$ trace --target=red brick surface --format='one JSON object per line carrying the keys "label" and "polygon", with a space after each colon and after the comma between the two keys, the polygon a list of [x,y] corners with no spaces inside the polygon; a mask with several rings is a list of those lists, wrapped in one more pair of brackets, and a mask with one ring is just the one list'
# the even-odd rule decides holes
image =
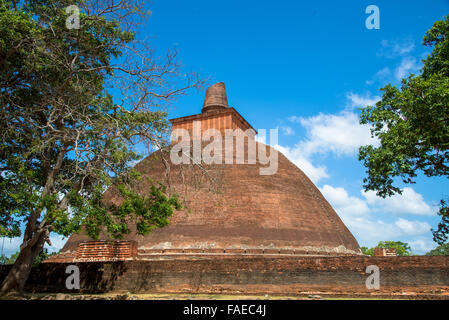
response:
{"label": "red brick surface", "polygon": [[[369,257],[361,256],[341,257],[249,258],[229,257],[221,259],[170,260],[152,261],[96,262],[75,263],[80,267],[81,292],[99,292],[118,291],[141,292],[180,292],[203,293],[262,294],[300,294],[306,292],[320,292],[348,294],[411,294],[415,293],[436,294],[446,298],[449,293],[449,257],[428,257],[424,256],[408,257]],[[67,275],[64,270],[69,264],[47,263],[33,269],[26,288],[40,292],[64,292]],[[365,272],[368,265],[377,265],[380,271],[380,290],[368,290],[365,285],[366,280],[369,275]],[[6,273],[10,266],[0,266],[0,282]]]}
{"label": "red brick surface", "polygon": [[392,248],[384,248],[376,247],[374,250],[374,256],[396,256],[396,249]]}
{"label": "red brick surface", "polygon": [[[171,165],[168,172],[161,158],[170,160],[168,155],[158,151],[146,158],[134,167],[144,176],[168,184],[172,192],[178,193],[184,202],[184,209],[175,213],[168,227],[157,229],[145,236],[136,235],[135,226],[131,226],[132,233],[125,236],[125,240],[137,241],[139,250],[168,250],[175,250],[188,254],[202,252],[216,253],[222,251],[226,253],[242,251],[280,254],[280,252],[288,253],[319,254],[326,255],[361,254],[358,243],[337,214],[308,177],[282,154],[278,154],[278,171],[272,175],[261,175],[259,169],[266,166],[258,162],[254,164],[248,163],[248,144],[253,143],[268,154],[273,154],[275,150],[260,143],[256,143],[252,137],[246,137],[243,154],[244,164],[235,164],[236,157],[242,154],[233,149],[234,164],[197,165]],[[239,128],[245,130],[252,127],[235,109],[227,107],[227,101],[223,83],[212,86],[206,96],[203,113],[196,115],[171,120],[174,128],[192,129],[194,120],[202,121],[202,130],[209,128],[216,128],[220,130]],[[64,253],[74,252],[80,242],[90,240],[84,233],[71,236],[62,251]],[[110,188],[105,193],[104,201],[118,204],[121,200],[117,190]],[[143,194],[148,192],[151,183],[144,178],[135,189]],[[104,233],[99,239],[104,240],[110,239]]]}
{"label": "red brick surface", "polygon": [[[180,173],[184,171],[184,178],[192,183],[199,171],[187,172],[180,166],[171,166],[170,173],[170,186],[182,196],[187,193],[185,209],[175,213],[168,227],[155,230],[147,236],[137,236],[132,225],[132,234],[125,236],[125,240],[137,240],[139,249],[168,249],[181,250],[188,249],[221,250],[238,249],[271,251],[276,252],[293,250],[304,253],[341,254],[361,254],[358,243],[320,192],[302,172],[280,153],[278,172],[272,176],[259,176],[259,165],[243,164],[223,165],[212,168],[210,174],[220,182],[218,190],[210,190],[206,181],[198,188],[183,185]],[[162,162],[154,157],[149,157],[134,167],[146,176],[158,180],[164,180],[164,168]],[[62,252],[75,251],[79,242],[89,240],[87,236],[80,234],[71,236]],[[105,195],[106,200],[119,203],[120,199],[116,191],[110,188]],[[138,191],[145,194],[150,184],[143,179]],[[107,240],[106,235],[102,235],[101,240]]]}

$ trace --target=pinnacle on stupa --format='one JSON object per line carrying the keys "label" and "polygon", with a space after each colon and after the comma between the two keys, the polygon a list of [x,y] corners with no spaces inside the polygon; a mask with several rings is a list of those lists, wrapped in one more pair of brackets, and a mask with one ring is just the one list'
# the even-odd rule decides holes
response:
{"label": "pinnacle on stupa", "polygon": [[222,81],[213,85],[207,89],[203,106],[202,113],[213,110],[228,108],[228,104],[225,85]]}

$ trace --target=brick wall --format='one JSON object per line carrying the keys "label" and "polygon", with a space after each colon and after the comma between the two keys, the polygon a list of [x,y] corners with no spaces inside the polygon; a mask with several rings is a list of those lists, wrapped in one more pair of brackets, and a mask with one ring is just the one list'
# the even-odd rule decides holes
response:
{"label": "brick wall", "polygon": [[78,244],[78,247],[76,253],[76,260],[74,260],[78,262],[95,261],[117,261],[133,259],[137,256],[137,242],[135,241],[86,241]]}
{"label": "brick wall", "polygon": [[374,256],[396,256],[396,249],[392,248],[386,248],[376,247],[374,250]]}
{"label": "brick wall", "polygon": [[44,263],[54,263],[77,262],[107,261],[123,261],[136,259],[138,250],[137,245],[137,241],[119,240],[121,241],[84,241],[79,243],[75,252],[68,252],[55,255],[44,261]]}
{"label": "brick wall", "polygon": [[[336,292],[370,292],[365,287],[365,282],[368,276],[365,272],[367,265],[377,265],[380,270],[380,291],[391,293],[403,290],[422,292],[441,290],[449,292],[449,257],[427,257],[423,256],[409,257],[352,257],[244,258],[236,258],[181,260],[130,261],[114,262],[90,262],[74,263],[80,267],[81,292],[106,292],[110,291],[149,292],[183,292],[206,293],[291,294],[320,290]],[[70,263],[45,263],[32,270],[27,286],[27,290],[41,292],[64,292],[67,275],[64,270]],[[0,266],[0,282],[5,275],[10,266]]]}
{"label": "brick wall", "polygon": [[[228,108],[185,117],[173,119],[170,120],[172,124],[172,130],[181,129],[188,130],[191,137],[192,137],[196,134],[201,137],[204,131],[211,129],[215,129],[219,131],[224,135],[227,129],[240,129],[243,131],[250,129],[256,131],[234,108]],[[200,122],[201,126],[201,131],[194,133],[193,130],[193,123],[196,121]]]}

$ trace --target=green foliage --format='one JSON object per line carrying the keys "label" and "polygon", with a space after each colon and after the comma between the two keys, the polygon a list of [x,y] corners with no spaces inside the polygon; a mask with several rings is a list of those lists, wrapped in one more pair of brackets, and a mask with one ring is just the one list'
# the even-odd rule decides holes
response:
{"label": "green foliage", "polygon": [[[101,229],[116,237],[129,233],[128,222],[136,222],[138,233],[145,234],[158,227],[166,226],[174,210],[180,208],[176,195],[171,195],[162,184],[154,184],[147,196],[133,192],[138,175],[130,165],[142,157],[141,147],[160,148],[167,145],[169,125],[167,113],[159,107],[190,88],[199,86],[202,81],[189,77],[184,77],[189,83],[177,89],[172,82],[180,86],[178,68],[174,53],[169,53],[165,63],[142,43],[136,41],[136,21],[145,14],[142,1],[110,1],[94,3],[90,1],[42,0],[12,1],[0,0],[0,124],[2,128],[0,148],[0,236],[13,237],[21,235],[20,226],[25,222],[24,245],[33,246],[43,236],[48,237],[50,231],[66,236],[78,231],[83,224],[92,236],[98,236]],[[66,24],[67,14],[64,9],[70,5],[77,5],[80,9],[80,29],[67,29]],[[109,186],[118,189],[123,201],[119,206],[107,205],[102,202],[104,192]],[[32,248],[36,254],[43,248]]]}
{"label": "green foliage", "polygon": [[447,241],[449,237],[449,209],[447,201],[443,200],[440,201],[440,206],[438,214],[441,218],[441,221],[440,221],[436,230],[432,229],[434,240],[436,242],[441,245],[442,245],[447,242]]}
{"label": "green foliage", "polygon": [[361,246],[362,253],[366,255],[373,256],[374,256],[374,248],[362,247]]}
{"label": "green foliage", "polygon": [[396,254],[399,256],[407,256],[411,255],[411,248],[408,243],[406,243],[398,241],[380,241],[377,246],[377,247],[381,248],[392,249],[396,249]]}
{"label": "green foliage", "polygon": [[398,241],[380,241],[377,246],[372,248],[362,247],[361,248],[363,254],[371,256],[374,256],[374,252],[375,248],[397,249],[396,250],[396,254],[399,256],[407,256],[411,255],[411,248],[408,243],[406,243]]}
{"label": "green foliage", "polygon": [[427,253],[426,252],[426,256],[449,256],[449,243],[447,243],[439,246],[432,250]]}
{"label": "green foliage", "polygon": [[14,264],[20,252],[17,252],[7,257],[4,255],[0,256],[0,265]]}
{"label": "green foliage", "polygon": [[[41,262],[51,257],[52,256],[57,254],[56,252],[52,253],[48,253],[47,249],[44,249],[37,257],[34,262],[33,266],[38,266]],[[20,253],[20,250],[9,257],[4,256],[0,256],[0,265],[13,264],[14,264]]]}
{"label": "green foliage", "polygon": [[7,258],[9,257],[7,257],[4,255],[0,255],[0,265],[8,264],[7,263],[9,259]]}
{"label": "green foliage", "polygon": [[52,256],[57,254],[57,252],[50,253],[49,254],[47,249],[45,249],[40,252],[40,253],[36,258],[33,265],[36,266],[37,266],[43,261],[48,259]]}
{"label": "green foliage", "polygon": [[108,233],[115,238],[122,238],[123,235],[130,233],[129,224],[131,220],[136,225],[138,234],[145,235],[152,231],[153,229],[167,226],[174,211],[181,209],[181,205],[176,194],[170,197],[166,195],[166,186],[160,183],[157,185],[152,185],[148,194],[143,196],[139,194],[123,185],[118,185],[117,189],[122,198],[121,205],[111,204],[107,207],[103,203],[100,194],[96,201],[89,202],[89,206],[83,208],[86,217],[83,221],[86,232],[93,238],[97,239],[101,231],[101,227],[105,227]]}
{"label": "green foliage", "polygon": [[[378,147],[371,145],[359,147],[359,158],[367,169],[368,177],[364,179],[364,190],[375,190],[379,196],[384,197],[390,196],[396,193],[401,193],[401,189],[395,184],[399,180],[406,184],[415,183],[414,179],[420,171],[428,177],[449,177],[449,171],[449,32],[449,15],[444,20],[436,22],[424,37],[423,44],[427,46],[433,46],[433,51],[423,62],[424,66],[421,75],[410,75],[403,80],[400,89],[390,84],[381,89],[383,92],[382,99],[374,105],[361,109],[360,124],[370,124],[372,135],[378,138],[380,143]],[[448,225],[447,208],[439,211],[443,219],[438,229],[434,233],[434,240],[441,244],[447,240]]]}

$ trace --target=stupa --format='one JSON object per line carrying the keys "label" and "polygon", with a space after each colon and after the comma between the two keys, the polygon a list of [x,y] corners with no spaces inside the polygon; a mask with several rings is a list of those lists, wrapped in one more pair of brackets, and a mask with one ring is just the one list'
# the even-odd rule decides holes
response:
{"label": "stupa", "polygon": [[[262,255],[361,255],[360,248],[356,240],[337,214],[310,179],[296,166],[279,152],[277,159],[277,171],[273,174],[260,174],[260,169],[268,165],[248,161],[248,148],[244,148],[244,163],[203,164],[197,165],[171,164],[168,171],[162,152],[158,151],[143,160],[135,166],[136,170],[155,181],[165,179],[168,183],[185,201],[184,209],[175,212],[169,226],[154,230],[144,237],[133,232],[125,236],[124,240],[134,244],[134,259],[175,258],[184,258],[206,256]],[[257,133],[248,122],[234,108],[229,107],[224,83],[217,83],[207,89],[201,113],[171,120],[172,130],[183,129],[194,135],[197,129],[199,134],[211,128],[223,133],[228,129]],[[75,258],[75,253],[80,251],[80,247],[86,247],[92,239],[81,233],[71,236],[61,251],[59,259]],[[254,135],[245,134],[245,147],[252,143],[270,154],[276,150],[255,140]],[[105,201],[120,202],[116,191],[111,188],[105,192]],[[145,193],[151,184],[144,179],[138,187],[139,192]],[[233,151],[234,161],[238,155],[238,151]],[[99,240],[109,240],[103,234]],[[96,250],[94,245],[90,250]]]}

